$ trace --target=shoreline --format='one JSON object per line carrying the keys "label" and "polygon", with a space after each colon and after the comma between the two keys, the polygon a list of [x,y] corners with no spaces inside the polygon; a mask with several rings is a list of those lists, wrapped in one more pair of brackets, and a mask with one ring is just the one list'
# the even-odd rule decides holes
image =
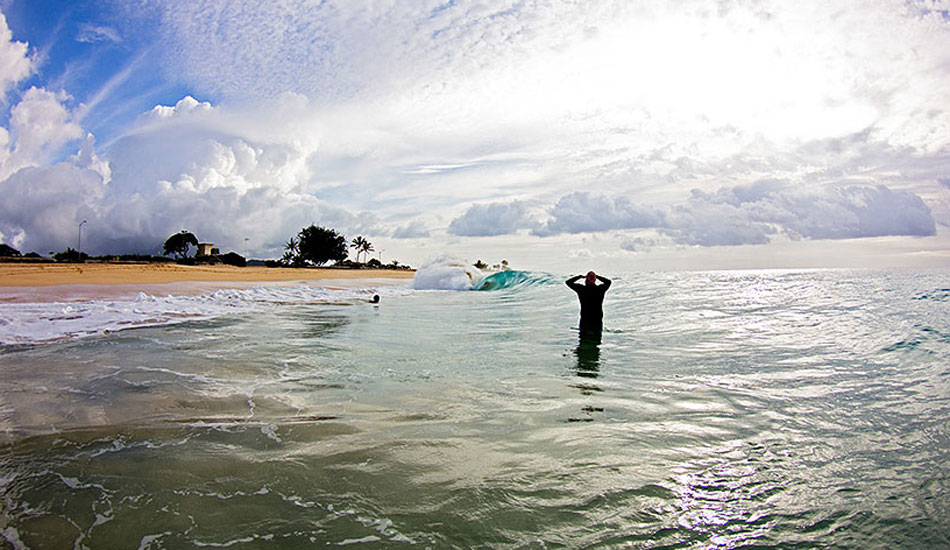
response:
{"label": "shoreline", "polygon": [[414,276],[415,270],[322,268],[273,268],[256,266],[238,267],[223,265],[208,265],[190,266],[175,264],[93,264],[0,263],[0,287],[37,287],[71,285],[90,285],[163,284],[185,282],[205,282],[228,283],[309,281],[333,279],[410,279]]}
{"label": "shoreline", "polygon": [[415,270],[320,268],[297,268],[239,267],[219,265],[186,266],[175,264],[26,264],[0,263],[0,302],[20,302],[84,301],[110,298],[115,299],[133,297],[141,292],[156,296],[195,295],[223,289],[246,288],[261,285],[275,286],[305,285],[329,289],[355,289],[397,285],[411,281]]}

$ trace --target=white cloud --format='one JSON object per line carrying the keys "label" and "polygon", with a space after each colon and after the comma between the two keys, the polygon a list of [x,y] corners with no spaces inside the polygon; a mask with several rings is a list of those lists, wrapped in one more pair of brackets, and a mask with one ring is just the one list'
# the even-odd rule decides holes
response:
{"label": "white cloud", "polygon": [[792,238],[829,239],[865,238],[890,235],[925,236],[935,235],[935,223],[931,212],[919,196],[909,192],[892,190],[882,185],[835,185],[800,189],[784,182],[766,181],[751,186],[726,188],[710,194],[697,190],[686,204],[677,207],[671,216],[670,231],[678,240],[691,244],[760,244],[768,241],[766,236],[775,232],[777,226]]}
{"label": "white cloud", "polygon": [[[647,209],[635,205],[625,197],[613,197],[577,192],[562,197],[551,210],[551,218],[539,234],[578,233],[636,229],[655,229],[682,244],[706,246],[729,246],[767,244],[780,232],[791,239],[852,239],[892,235],[907,236],[930,236],[935,234],[935,220],[930,210],[919,196],[907,191],[894,191],[882,185],[859,185],[849,184],[800,187],[778,180],[763,180],[752,185],[725,187],[711,194],[695,189],[687,201],[661,209]],[[620,248],[633,251],[642,250],[657,241],[638,237],[621,239]]]}
{"label": "white cloud", "polygon": [[648,237],[626,237],[621,240],[619,247],[623,250],[631,252],[639,252],[648,251],[662,244],[662,243],[659,239]]}
{"label": "white cloud", "polygon": [[183,116],[188,113],[197,112],[205,112],[213,110],[210,102],[200,102],[189,95],[178,101],[175,106],[156,105],[153,109],[146,114],[144,118],[163,119],[169,119],[178,116]]}
{"label": "white cloud", "polygon": [[54,158],[67,143],[84,135],[80,126],[73,121],[70,113],[63,104],[69,97],[63,93],[55,93],[31,86],[22,96],[21,100],[10,111],[9,148],[5,161],[0,169],[0,181],[22,167],[43,164]]}
{"label": "white cloud", "polygon": [[605,231],[615,229],[649,228],[663,225],[662,215],[656,210],[635,204],[626,197],[612,197],[584,192],[574,192],[560,198],[550,212],[551,216],[543,228],[539,228],[536,233],[540,235],[554,235],[560,233],[576,233]]}
{"label": "white cloud", "polygon": [[705,246],[733,246],[753,244],[764,244],[769,242],[769,236],[777,232],[775,228],[767,223],[757,222],[750,219],[747,212],[730,204],[691,200],[687,204],[674,207],[669,215],[669,226],[663,230],[678,243]]}
{"label": "white cloud", "polygon": [[108,26],[101,25],[81,24],[75,40],[86,43],[109,42],[118,43],[122,41],[120,34],[115,28]]}
{"label": "white cloud", "polygon": [[76,247],[78,223],[85,218],[95,218],[95,206],[106,194],[106,187],[101,174],[94,169],[84,168],[75,162],[67,161],[48,166],[24,168],[7,179],[0,187],[5,199],[0,202],[0,232],[6,235],[21,234],[20,245],[24,247],[24,251],[35,251],[43,255],[64,250],[67,246]]}
{"label": "white cloud", "polygon": [[425,238],[430,236],[430,233],[423,223],[419,221],[415,221],[396,228],[393,233],[393,238],[398,239],[402,239]]}
{"label": "white cloud", "polygon": [[4,15],[0,12],[0,105],[3,97],[13,85],[30,75],[32,68],[32,64],[28,54],[28,45],[23,42],[14,41],[11,32]]}
{"label": "white cloud", "polygon": [[537,224],[530,218],[524,204],[518,201],[508,203],[501,203],[479,204],[472,205],[463,215],[453,220],[447,229],[450,234],[461,236],[494,236],[510,234],[520,229],[533,227]]}

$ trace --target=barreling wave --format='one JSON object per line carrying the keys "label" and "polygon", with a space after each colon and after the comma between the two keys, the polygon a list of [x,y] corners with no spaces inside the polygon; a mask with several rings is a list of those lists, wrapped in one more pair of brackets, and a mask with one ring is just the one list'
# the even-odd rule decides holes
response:
{"label": "barreling wave", "polygon": [[413,280],[412,287],[417,290],[484,290],[489,291],[520,288],[552,283],[554,280],[550,275],[510,269],[493,272],[485,272],[467,262],[443,256],[436,259],[419,268]]}
{"label": "barreling wave", "polygon": [[482,279],[476,287],[476,290],[496,290],[520,288],[553,283],[554,279],[549,275],[517,270],[505,270],[498,272],[492,273]]}

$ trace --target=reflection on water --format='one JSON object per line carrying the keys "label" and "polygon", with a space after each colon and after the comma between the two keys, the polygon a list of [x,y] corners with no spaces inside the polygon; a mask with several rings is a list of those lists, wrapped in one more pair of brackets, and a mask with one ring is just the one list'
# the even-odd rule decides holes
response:
{"label": "reflection on water", "polygon": [[579,338],[578,344],[574,351],[576,359],[576,374],[582,377],[597,378],[600,366],[600,348],[602,341],[601,335],[594,335],[582,334]]}
{"label": "reflection on water", "polygon": [[[583,396],[592,396],[604,391],[594,380],[599,377],[601,354],[600,349],[602,341],[601,334],[580,333],[578,343],[573,352],[576,362],[574,366],[574,371],[577,376],[588,380],[568,384],[572,387],[578,389]],[[599,413],[604,411],[603,407],[587,403],[581,409],[581,414],[569,417],[567,422],[592,422],[595,418],[593,413]]]}
{"label": "reflection on water", "polygon": [[943,274],[820,272],[742,272],[616,276],[606,316],[611,329],[603,341],[580,339],[570,329],[577,303],[559,284],[491,293],[410,293],[385,299],[385,306],[292,304],[242,317],[128,331],[78,341],[0,351],[0,548],[303,548],[342,545],[431,548],[529,548],[946,547],[950,534],[950,448],[945,422],[950,405],[950,322]]}

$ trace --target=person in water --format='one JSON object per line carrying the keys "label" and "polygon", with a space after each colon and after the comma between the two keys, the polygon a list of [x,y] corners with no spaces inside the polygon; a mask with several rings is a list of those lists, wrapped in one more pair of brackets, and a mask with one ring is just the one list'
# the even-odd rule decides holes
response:
{"label": "person in water", "polygon": [[[585,275],[578,275],[567,280],[565,284],[577,293],[580,304],[580,319],[579,326],[581,335],[600,336],[603,326],[603,302],[606,292],[611,285],[611,280],[597,275],[592,270]],[[584,285],[578,282],[581,278],[585,279]],[[597,284],[598,280],[602,284]]]}

